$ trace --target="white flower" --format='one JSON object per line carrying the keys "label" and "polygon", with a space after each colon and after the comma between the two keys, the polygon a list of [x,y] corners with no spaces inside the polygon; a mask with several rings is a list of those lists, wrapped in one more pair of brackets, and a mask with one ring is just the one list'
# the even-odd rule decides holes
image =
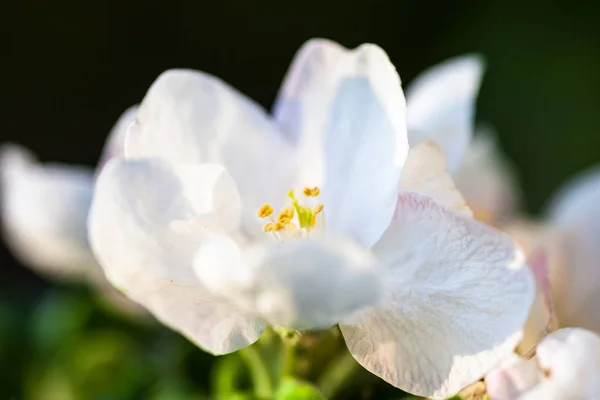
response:
{"label": "white flower", "polygon": [[496,369],[486,376],[485,380],[488,393],[492,400],[560,400],[564,399],[585,400],[598,398],[600,391],[600,337],[589,331],[577,328],[566,328],[557,331],[543,339],[537,347],[535,359],[531,360],[516,358],[506,365]]}
{"label": "white flower", "polygon": [[300,329],[320,329],[338,323],[351,353],[366,368],[397,387],[419,394],[442,399],[482,376],[516,346],[533,298],[533,281],[520,252],[508,237],[474,220],[445,170],[444,153],[430,141],[408,152],[404,98],[397,73],[380,47],[364,44],[351,52],[330,41],[312,40],[299,51],[284,82],[271,118],[256,104],[215,77],[193,70],[168,70],[151,86],[127,135],[124,160],[110,160],[98,179],[89,222],[91,244],[110,281],[152,312],[160,320],[213,354],[230,353],[257,340],[267,323]]}

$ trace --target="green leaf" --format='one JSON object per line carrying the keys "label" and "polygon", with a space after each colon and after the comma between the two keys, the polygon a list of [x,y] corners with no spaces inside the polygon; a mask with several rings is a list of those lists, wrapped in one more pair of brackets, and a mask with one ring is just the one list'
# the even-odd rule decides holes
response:
{"label": "green leaf", "polygon": [[290,377],[285,377],[282,381],[275,394],[274,399],[277,400],[324,400],[325,398],[321,392],[316,387],[309,383]]}
{"label": "green leaf", "polygon": [[83,301],[77,296],[71,293],[59,290],[55,290],[50,292],[43,300],[34,313],[32,317],[32,330],[33,338],[38,350],[42,352],[52,351],[67,342],[75,340],[81,332],[89,318],[91,314],[92,310],[89,304]]}

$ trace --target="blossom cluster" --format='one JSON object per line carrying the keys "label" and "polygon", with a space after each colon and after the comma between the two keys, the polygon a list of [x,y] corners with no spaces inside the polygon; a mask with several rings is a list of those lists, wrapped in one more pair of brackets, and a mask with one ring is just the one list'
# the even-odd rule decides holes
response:
{"label": "blossom cluster", "polygon": [[543,219],[523,216],[514,166],[500,152],[492,128],[475,126],[475,105],[484,70],[484,60],[476,55],[457,56],[424,72],[404,91],[395,67],[381,48],[368,43],[350,51],[329,40],[313,39],[299,49],[284,80],[271,113],[215,76],[193,70],[168,70],[157,78],[141,101],[122,115],[109,135],[97,169],[40,163],[31,152],[15,144],[5,145],[0,155],[1,207],[6,239],[23,262],[52,277],[90,281],[113,303],[141,317],[150,315],[213,355],[229,354],[255,343],[269,326],[295,332],[313,332],[338,326],[349,352],[362,367],[394,386],[412,394],[438,399],[448,398],[482,379],[490,399],[590,399],[600,397],[600,296],[600,171],[592,170],[566,185],[554,198]]}

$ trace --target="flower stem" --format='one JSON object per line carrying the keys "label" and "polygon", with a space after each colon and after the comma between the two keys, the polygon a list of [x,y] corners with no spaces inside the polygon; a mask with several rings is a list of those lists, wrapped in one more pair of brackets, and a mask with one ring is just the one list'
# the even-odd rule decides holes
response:
{"label": "flower stem", "polygon": [[357,369],[358,364],[354,359],[350,353],[344,350],[342,354],[337,357],[329,364],[327,368],[318,380],[318,386],[326,398],[330,398],[337,394],[346,384],[350,382]]}
{"label": "flower stem", "polygon": [[272,395],[273,389],[271,380],[268,369],[266,366],[262,357],[256,346],[250,346],[240,351],[240,354],[248,366],[253,384],[255,395],[260,399],[270,399]]}
{"label": "flower stem", "polygon": [[283,340],[283,347],[284,345],[283,354],[283,360],[282,377],[293,376],[296,358],[296,348],[295,344],[289,341]]}

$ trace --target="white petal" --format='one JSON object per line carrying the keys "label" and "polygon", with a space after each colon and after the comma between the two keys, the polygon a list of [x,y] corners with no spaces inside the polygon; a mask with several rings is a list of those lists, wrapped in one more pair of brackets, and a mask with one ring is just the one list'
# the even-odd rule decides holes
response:
{"label": "white petal", "polygon": [[486,375],[485,381],[487,393],[492,400],[515,400],[523,393],[539,384],[542,378],[542,374],[535,361],[524,359],[514,356],[509,362],[496,368]]}
{"label": "white petal", "polygon": [[596,305],[600,303],[600,233],[600,168],[596,167],[583,173],[565,186],[554,199],[549,209],[550,223],[563,232],[567,247],[566,262],[555,269],[551,269],[551,280],[552,290],[555,301],[557,316],[562,326],[574,326],[586,328],[600,333],[600,308]]}
{"label": "white petal", "polygon": [[552,271],[559,271],[565,263],[564,250],[564,239],[562,233],[547,224],[522,219],[514,221],[502,229],[508,234],[520,245],[525,254],[535,278],[537,290],[536,298],[525,327],[523,339],[518,348],[519,352],[523,354],[531,350],[547,333],[557,329],[558,323],[555,312],[555,302],[553,298],[553,290],[551,281]]}
{"label": "white petal", "polygon": [[347,50],[335,43],[325,40],[311,40],[302,47],[296,56],[279,94],[274,110],[275,118],[289,138],[299,145],[300,184],[307,186],[321,186],[321,200],[327,208],[326,218],[328,231],[351,237],[363,245],[370,246],[377,241],[389,223],[393,213],[399,178],[408,150],[406,134],[405,103],[399,77],[384,51],[375,45],[365,44],[353,50]]}
{"label": "white petal", "polygon": [[600,337],[592,332],[583,329],[573,328],[566,328],[557,331],[545,338],[537,347],[537,359],[540,367],[548,373],[546,384],[552,384],[555,394],[562,392],[562,396],[556,396],[556,398],[591,399],[597,397],[600,392]]}
{"label": "white petal", "polygon": [[192,266],[195,250],[213,234],[223,234],[235,228],[239,220],[239,199],[233,182],[222,167],[214,164],[192,165],[170,165],[157,160],[127,161],[111,160],[99,175],[89,220],[90,239],[94,250],[110,282],[132,299],[144,306],[166,325],[178,331],[200,346],[217,355],[234,351],[257,340],[263,329],[263,324],[240,310],[219,296],[211,294],[194,276]]}
{"label": "white petal", "polygon": [[540,340],[550,332],[557,328],[555,318],[553,318],[553,301],[551,297],[551,291],[549,279],[549,256],[547,251],[541,248],[537,248],[528,258],[530,267],[533,273],[536,283],[536,297],[526,324],[525,324],[523,338],[517,349],[521,354],[525,354],[534,348]]}
{"label": "white petal", "polygon": [[127,133],[125,153],[127,158],[158,157],[172,162],[215,163],[224,165],[235,180],[247,210],[248,223],[255,222],[255,211],[265,202],[277,204],[285,200],[285,195],[292,185],[295,162],[291,148],[260,106],[217,78],[199,71],[187,70],[169,70],[158,77],[147,93],[139,109],[136,120]]}
{"label": "white petal", "polygon": [[447,156],[449,170],[453,172],[457,170],[470,143],[473,131],[475,104],[484,68],[483,60],[478,56],[472,54],[452,59],[428,69],[416,78],[407,89],[408,122],[409,142],[411,147],[426,140],[431,139],[440,144]]}
{"label": "white petal", "polygon": [[273,324],[298,329],[308,329],[327,328],[335,324],[343,317],[350,315],[360,308],[378,302],[382,289],[381,272],[376,266],[376,262],[370,254],[351,242],[330,239],[319,240],[301,239],[269,246],[256,246],[243,251],[229,238],[217,238],[205,245],[198,254],[195,265],[197,274],[203,283],[212,290],[230,298],[241,307],[260,315]]}
{"label": "white petal", "polygon": [[512,164],[503,156],[497,146],[495,138],[490,130],[479,130],[473,139],[464,158],[459,170],[452,175],[458,189],[462,193],[470,207],[474,212],[476,218],[495,225],[506,223],[515,217],[520,201],[520,196],[515,171]]}
{"label": "white petal", "polygon": [[124,156],[125,152],[125,141],[126,133],[129,127],[134,121],[137,115],[138,105],[134,105],[126,110],[119,118],[111,130],[106,140],[99,163],[99,169],[111,159],[111,158]]}
{"label": "white petal", "polygon": [[472,212],[466,203],[461,194],[456,188],[446,168],[446,161],[445,156],[439,145],[432,141],[428,140],[410,149],[406,163],[403,169],[400,184],[400,190],[416,192],[424,194],[432,198],[437,202],[451,209],[459,212],[469,217],[472,217]]}
{"label": "white petal", "polygon": [[480,378],[513,350],[521,337],[521,331],[534,297],[534,282],[521,253],[509,237],[484,224],[461,215],[437,204],[427,197],[412,193],[400,193],[396,215],[390,228],[372,250],[380,262],[389,268],[389,284],[392,289],[382,301],[381,305],[359,314],[356,319],[340,324],[345,339],[352,354],[365,368],[392,384],[417,395],[445,398]]}
{"label": "white petal", "polygon": [[[551,334],[541,341],[537,348],[537,353],[535,361],[521,360],[513,364],[498,369],[485,379],[488,384],[488,392],[493,400],[515,399],[522,400],[560,400],[565,399],[584,400],[597,398],[600,391],[600,337],[590,331],[578,328],[565,328]],[[535,365],[538,370],[537,376],[531,370],[531,365]],[[510,393],[512,397],[503,397],[503,393]]]}
{"label": "white petal", "polygon": [[6,238],[15,254],[26,264],[53,276],[65,278],[80,278],[84,275],[93,275],[100,271],[89,247],[86,230],[86,221],[91,201],[93,189],[93,174],[90,169],[82,166],[70,166],[54,164],[39,164],[30,152],[16,145],[3,145],[0,156],[0,166],[2,217]]}

